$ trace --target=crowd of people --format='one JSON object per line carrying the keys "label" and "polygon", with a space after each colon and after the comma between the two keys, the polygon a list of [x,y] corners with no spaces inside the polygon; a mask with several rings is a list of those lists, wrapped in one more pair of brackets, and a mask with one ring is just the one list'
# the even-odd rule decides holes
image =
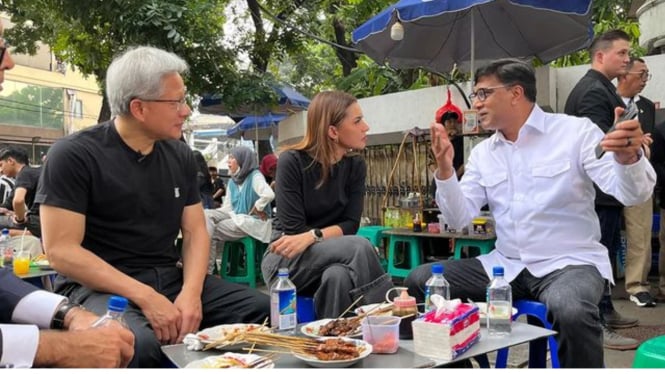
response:
{"label": "crowd of people", "polygon": [[[269,297],[258,290],[229,282],[213,273],[223,243],[249,236],[268,245],[260,267],[266,284],[275,282],[278,268],[287,268],[298,293],[314,297],[317,318],[335,318],[362,295],[364,303],[380,302],[393,284],[371,242],[356,235],[362,214],[367,168],[361,152],[366,146],[369,127],[356,97],[341,91],[317,93],[308,109],[306,131],[301,141],[264,157],[259,166],[257,154],[247,147],[232,148],[228,164],[230,179],[226,185],[181,139],[183,123],[190,114],[184,81],[189,65],[174,53],[146,46],[130,48],[116,57],[108,68],[104,84],[113,118],[58,140],[49,150],[47,163],[40,169],[31,168],[25,154],[9,146],[0,152],[0,170],[5,177],[14,178],[12,205],[2,224],[15,229],[26,228],[42,241],[52,267],[58,272],[55,294],[36,289],[12,275],[7,268],[0,269],[0,355],[4,366],[109,367],[159,367],[162,363],[161,345],[181,342],[187,334],[224,323],[264,323],[270,315]],[[608,293],[614,281],[610,257],[617,244],[621,214],[626,216],[629,252],[626,287],[637,306],[653,306],[647,283],[645,228],[657,175],[665,179],[665,124],[654,126],[653,103],[639,95],[650,76],[644,60],[629,58],[629,40],[623,32],[614,31],[598,36],[591,45],[592,67],[569,96],[564,114],[544,112],[536,102],[536,77],[532,65],[516,59],[498,59],[477,70],[470,97],[482,127],[495,133],[472,150],[460,173],[460,148],[442,122],[450,118],[438,114],[430,129],[435,167],[435,199],[447,224],[454,228],[463,229],[487,204],[496,221],[496,249],[487,255],[443,262],[453,298],[484,301],[493,265],[503,265],[515,299],[536,299],[547,306],[559,343],[559,358],[563,367],[604,367],[603,347],[626,349],[634,344],[611,329],[634,324],[614,310]],[[91,332],[91,323],[106,310],[107,300],[114,294],[129,299],[124,326],[116,323]],[[403,282],[421,303],[431,263],[415,268]],[[608,131],[627,105],[643,106],[638,118],[617,122],[613,131]],[[13,68],[10,52],[4,51],[0,72]],[[593,151],[598,143],[606,153],[601,158]],[[7,201],[4,178],[0,197]],[[618,90],[610,81],[618,77]]]}

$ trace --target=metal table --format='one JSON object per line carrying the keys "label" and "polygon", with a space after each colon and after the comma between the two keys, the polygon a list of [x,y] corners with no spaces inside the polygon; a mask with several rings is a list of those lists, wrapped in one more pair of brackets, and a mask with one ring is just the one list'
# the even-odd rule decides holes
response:
{"label": "metal table", "polygon": [[[41,278],[41,285],[43,289],[48,291],[53,292],[53,285],[51,280],[51,276],[58,275],[56,271],[50,268],[43,268],[31,266],[28,273],[24,274],[18,275],[17,276],[22,279],[27,280],[35,278]],[[34,283],[35,282],[29,282]]]}
{"label": "metal table", "polygon": [[[356,368],[423,368],[444,366],[451,363],[495,351],[502,348],[513,346],[556,334],[554,331],[519,322],[513,322],[511,335],[503,337],[488,337],[486,327],[481,327],[481,339],[465,353],[450,361],[441,360],[417,355],[414,351],[414,345],[412,340],[401,340],[399,350],[394,354],[372,354],[351,367]],[[200,351],[188,351],[184,344],[162,346],[162,351],[176,367],[183,368],[189,363],[209,356],[222,354],[218,350]],[[275,364],[276,368],[305,368],[309,367],[306,363],[290,355],[280,355]]]}

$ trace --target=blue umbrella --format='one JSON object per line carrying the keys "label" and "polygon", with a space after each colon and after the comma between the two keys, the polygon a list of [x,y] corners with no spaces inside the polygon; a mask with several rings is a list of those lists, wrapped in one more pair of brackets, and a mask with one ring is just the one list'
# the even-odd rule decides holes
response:
{"label": "blue umbrella", "polygon": [[[268,137],[272,134],[272,130],[278,126],[278,123],[289,116],[286,114],[276,114],[271,113],[261,116],[247,116],[227,130],[227,136],[235,137],[239,137],[243,132],[247,132],[249,134],[254,134],[257,138]],[[261,131],[259,136],[259,130]]]}
{"label": "blue umbrella", "polygon": [[[461,69],[473,72],[474,63],[483,64],[495,59],[505,57],[531,58],[537,57],[545,63],[588,46],[593,37],[591,18],[591,0],[401,0],[367,21],[353,32],[352,38],[354,43],[371,58],[380,63],[386,63],[396,68],[413,68],[420,67],[441,73],[450,72],[455,64]],[[401,30],[404,38],[399,39]]]}

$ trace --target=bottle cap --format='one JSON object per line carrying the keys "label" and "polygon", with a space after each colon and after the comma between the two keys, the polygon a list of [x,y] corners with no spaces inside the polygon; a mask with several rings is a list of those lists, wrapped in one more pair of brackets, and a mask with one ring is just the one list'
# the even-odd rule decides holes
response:
{"label": "bottle cap", "polygon": [[278,271],[278,276],[287,276],[289,275],[289,271],[288,268],[279,268]]}
{"label": "bottle cap", "polygon": [[1,232],[2,235],[8,235],[9,233],[9,229],[7,228],[3,228]]}
{"label": "bottle cap", "polygon": [[493,276],[503,276],[504,274],[504,268],[501,266],[494,266],[493,269]]}
{"label": "bottle cap", "polygon": [[128,300],[125,298],[121,296],[111,296],[108,300],[108,310],[119,312],[121,312],[125,311],[126,307],[128,304]]}
{"label": "bottle cap", "polygon": [[443,264],[439,263],[434,263],[431,268],[432,274],[443,274],[444,269]]}
{"label": "bottle cap", "polygon": [[415,297],[409,295],[407,290],[403,289],[399,297],[394,297],[393,302],[395,307],[400,308],[412,307],[416,306],[416,301]]}

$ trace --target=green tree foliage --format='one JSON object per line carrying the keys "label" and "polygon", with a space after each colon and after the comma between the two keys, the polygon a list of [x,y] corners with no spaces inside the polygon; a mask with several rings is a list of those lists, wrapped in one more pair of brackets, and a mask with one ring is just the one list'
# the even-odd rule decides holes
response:
{"label": "green tree foliage", "polygon": [[[5,33],[18,53],[35,53],[37,40],[50,45],[57,58],[75,66],[84,74],[94,74],[102,89],[106,70],[114,55],[133,45],[151,45],[172,51],[181,56],[190,64],[191,74],[185,78],[190,93],[217,92],[224,96],[226,104],[231,107],[246,103],[259,96],[275,100],[271,93],[261,89],[266,85],[253,86],[248,90],[246,82],[257,82],[256,78],[239,71],[235,65],[236,53],[221,45],[222,29],[225,21],[224,10],[228,0],[150,0],[144,1],[122,0],[93,0],[89,1],[67,0],[0,0],[0,9],[12,15],[11,21],[16,25]],[[105,97],[100,120],[108,119],[110,115]]]}
{"label": "green tree foliage", "polygon": [[26,126],[30,126],[57,129],[62,129],[64,125],[63,98],[64,94],[63,89],[28,85],[18,90],[14,91],[6,97],[0,98],[0,122]]}
{"label": "green tree foliage", "polygon": [[[592,4],[593,13],[594,35],[598,35],[610,30],[616,29],[620,29],[626,32],[632,39],[632,54],[639,56],[644,55],[645,51],[639,44],[639,39],[640,33],[639,24],[635,19],[631,19],[627,16],[633,0],[594,0]],[[584,64],[589,64],[591,60],[587,50],[582,50],[562,57],[552,62],[551,65],[557,67],[573,66]]]}

